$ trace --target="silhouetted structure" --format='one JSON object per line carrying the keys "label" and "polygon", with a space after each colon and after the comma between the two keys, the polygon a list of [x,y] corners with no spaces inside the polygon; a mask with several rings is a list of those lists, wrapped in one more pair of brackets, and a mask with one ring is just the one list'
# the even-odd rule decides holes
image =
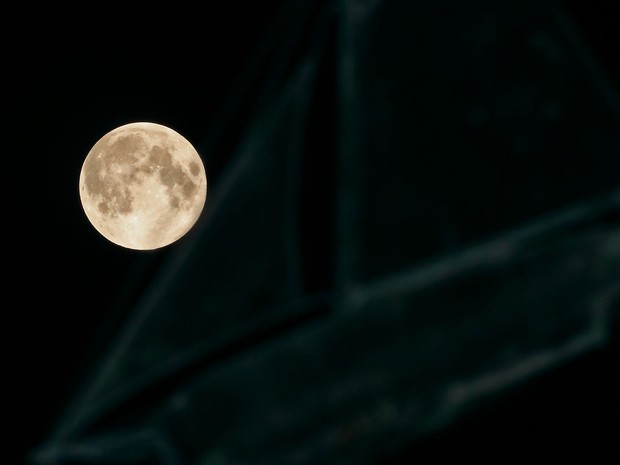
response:
{"label": "silhouetted structure", "polygon": [[[142,277],[115,304],[129,313],[100,352],[92,353],[92,366],[45,441],[30,454],[32,464],[290,465],[403,463],[426,452],[445,457],[452,443],[473,454],[457,425],[480,417],[478,428],[507,450],[518,446],[500,442],[484,419],[515,438],[524,433],[489,416],[493,405],[515,418],[509,406],[526,404],[519,395],[555,372],[564,381],[562,369],[617,346],[614,327],[620,296],[620,125],[617,86],[585,45],[570,15],[561,3],[530,0],[437,2],[351,0],[339,2],[283,2],[216,122],[195,145],[217,175],[210,179],[207,207],[195,231],[159,259],[148,262]],[[605,439],[584,439],[567,453],[605,463],[614,455]],[[521,460],[531,453],[553,454],[531,438],[513,458]],[[613,381],[599,373],[601,399],[612,399]],[[595,417],[587,419],[605,436],[610,427]],[[547,406],[532,402],[543,419]]]}

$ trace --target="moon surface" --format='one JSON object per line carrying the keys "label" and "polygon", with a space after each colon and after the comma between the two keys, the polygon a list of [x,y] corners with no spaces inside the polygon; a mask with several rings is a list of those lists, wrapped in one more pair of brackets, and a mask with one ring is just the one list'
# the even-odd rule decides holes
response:
{"label": "moon surface", "polygon": [[151,250],[164,247],[178,240],[192,228],[202,213],[207,198],[207,181],[205,169],[200,155],[187,139],[169,127],[152,122],[134,122],[113,129],[98,140],[88,153],[82,165],[79,180],[79,192],[83,209],[87,217],[97,231],[111,242],[126,248],[138,250]]}

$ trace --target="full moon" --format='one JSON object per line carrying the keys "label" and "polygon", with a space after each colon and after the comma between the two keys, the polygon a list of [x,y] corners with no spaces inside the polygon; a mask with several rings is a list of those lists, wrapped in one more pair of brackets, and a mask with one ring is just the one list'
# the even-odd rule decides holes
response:
{"label": "full moon", "polygon": [[200,216],[205,205],[207,193],[207,179],[202,159],[191,143],[179,133],[166,126],[149,122],[134,122],[113,129],[98,140],[87,154],[82,166],[79,179],[79,191],[82,207],[88,219],[97,231],[111,242],[126,248],[138,250],[151,250],[164,247],[178,240],[192,228]]}

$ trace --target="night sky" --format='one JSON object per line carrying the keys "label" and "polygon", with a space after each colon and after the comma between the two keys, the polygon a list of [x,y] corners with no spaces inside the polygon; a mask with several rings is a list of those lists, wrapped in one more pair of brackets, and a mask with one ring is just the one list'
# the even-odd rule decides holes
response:
{"label": "night sky", "polygon": [[[4,68],[10,82],[5,89],[5,115],[10,119],[7,136],[11,139],[10,165],[15,167],[6,172],[11,194],[19,198],[7,252],[19,273],[9,278],[11,294],[10,324],[5,327],[11,341],[10,350],[19,402],[14,434],[21,451],[39,444],[80,379],[89,354],[107,343],[97,337],[121,323],[137,294],[169,250],[139,252],[121,248],[104,239],[86,219],[79,200],[78,179],[83,160],[96,141],[113,128],[132,121],[149,121],[164,124],[184,135],[199,151],[234,89],[242,80],[242,73],[261,36],[267,32],[278,1],[259,2],[212,2],[193,8],[148,7],[132,15],[122,6],[104,4],[85,7],[83,11],[58,11],[57,7],[37,7],[36,23],[23,11],[21,35],[17,45],[5,40],[12,66]],[[226,160],[226,154],[219,154],[206,166],[209,185],[215,185]],[[31,41],[25,39],[32,34],[38,39]],[[28,173],[28,180],[22,179],[21,173]]]}
{"label": "night sky", "polygon": [[[6,401],[15,412],[7,441],[18,449],[17,458],[6,463],[18,463],[26,450],[39,445],[88,369],[86,362],[106,345],[105,336],[119,327],[151,277],[177,245],[154,251],[128,251],[109,242],[96,232],[82,212],[78,191],[78,178],[84,156],[101,136],[117,126],[138,120],[162,123],[182,133],[204,156],[209,186],[215,186],[227,163],[227,152],[211,153],[205,142],[219,129],[218,120],[231,103],[260,41],[277,19],[278,6],[287,3],[272,0],[256,2],[206,2],[194,7],[147,6],[137,14],[128,14],[121,5],[84,5],[80,11],[58,11],[58,7],[36,6],[36,19],[26,10],[6,18],[7,25],[16,20],[19,37],[4,38],[9,66],[5,66],[4,105],[10,149],[4,155],[10,166],[5,175],[11,207],[17,209],[6,221],[9,237],[6,247],[9,298],[4,309],[10,320],[4,326],[11,374],[5,381],[17,390]],[[483,412],[467,422],[410,448],[413,456],[420,448],[441,458],[447,453],[444,443],[475,455],[464,431],[487,435],[500,444],[518,428],[514,419],[519,411],[547,406],[538,430],[530,430],[522,457],[531,454],[533,464],[539,447],[561,448],[563,443],[590,433],[595,439],[575,445],[575,450],[599,443],[605,448],[610,440],[608,428],[597,434],[595,423],[610,410],[607,403],[614,387],[606,385],[599,394],[591,386],[617,364],[618,339],[612,349],[584,357],[567,368],[551,373],[500,403],[497,411]],[[585,44],[609,76],[612,85],[620,89],[620,35],[613,3],[569,1],[565,2],[583,34]],[[583,429],[567,418],[566,401],[582,420]],[[240,97],[236,108],[249,111],[252,95]],[[406,464],[410,458],[394,457],[385,463]],[[570,392],[558,393],[557,386],[570,386]],[[227,147],[225,137],[219,147]],[[584,385],[585,378],[595,381]],[[234,131],[226,136],[234,140]]]}

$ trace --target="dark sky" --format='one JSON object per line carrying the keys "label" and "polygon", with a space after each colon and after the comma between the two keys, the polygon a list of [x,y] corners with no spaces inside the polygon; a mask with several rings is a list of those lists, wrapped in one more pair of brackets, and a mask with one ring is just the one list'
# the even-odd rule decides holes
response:
{"label": "dark sky", "polygon": [[[12,443],[18,442],[20,457],[24,450],[39,444],[80,378],[88,354],[100,346],[96,336],[120,323],[143,283],[169,251],[137,252],[116,247],[97,233],[83,214],[78,193],[78,177],[84,157],[101,136],[115,127],[133,121],[161,122],[181,133],[199,150],[233,90],[240,82],[257,45],[274,20],[274,9],[280,2],[270,0],[258,2],[214,2],[171,8],[166,4],[129,13],[122,4],[92,4],[79,11],[42,6],[33,20],[29,11],[16,12],[19,35],[3,42],[12,65],[4,67],[3,74],[8,77],[3,98],[11,150],[6,154],[12,168],[4,172],[17,208],[11,224],[7,253],[17,273],[10,278],[10,325],[4,329],[19,338],[9,335],[11,364],[16,369],[12,378],[18,400]],[[207,166],[209,182],[214,185],[226,158],[222,155]]]}
{"label": "dark sky", "polygon": [[[7,400],[16,406],[11,443],[17,442],[20,453],[39,444],[81,379],[88,356],[106,344],[100,337],[118,327],[142,288],[171,249],[146,252],[129,251],[109,243],[94,230],[81,210],[77,186],[81,163],[93,144],[106,132],[124,123],[142,120],[164,123],[180,132],[200,150],[229,101],[260,41],[277,19],[276,8],[284,2],[271,0],[252,2],[198,2],[196,7],[145,6],[140,12],[128,14],[121,5],[85,5],[81,11],[58,11],[56,7],[37,7],[34,23],[28,10],[6,18],[6,23],[17,22],[17,35],[3,41],[10,66],[4,66],[5,121],[9,121],[5,137],[11,141],[6,157],[11,165],[5,172],[11,208],[18,208],[8,217],[9,240],[6,247],[9,296],[5,309],[11,320],[4,326],[12,374],[7,381],[16,388],[15,397]],[[620,87],[620,35],[613,3],[566,0],[593,55],[608,72],[615,86]],[[580,376],[596,376],[598,369],[608,369],[609,354],[602,358],[576,365],[573,371],[559,373],[554,384],[542,384],[536,402],[550,401],[554,395],[547,386],[562,382],[579,383]],[[205,163],[209,182],[215,184],[226,163],[226,154],[218,154]],[[517,398],[504,413],[508,416],[526,402]],[[441,455],[441,439],[427,445]],[[480,431],[491,435],[490,419]],[[605,409],[597,403],[592,409]]]}

